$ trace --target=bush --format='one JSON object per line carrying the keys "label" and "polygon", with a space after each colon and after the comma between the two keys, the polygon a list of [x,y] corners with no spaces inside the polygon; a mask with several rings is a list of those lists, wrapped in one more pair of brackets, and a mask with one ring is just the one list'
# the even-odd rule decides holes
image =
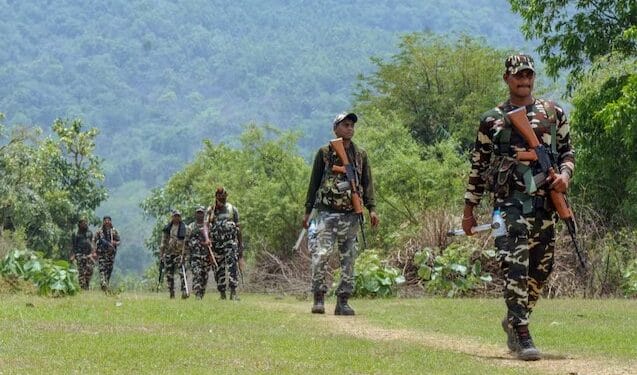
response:
{"label": "bush", "polygon": [[0,275],[8,279],[21,279],[31,281],[37,286],[38,294],[48,296],[58,297],[68,295],[75,295],[79,290],[79,285],[77,269],[66,261],[62,260],[52,260],[44,258],[42,253],[25,250],[13,250],[7,254],[0,263]]}
{"label": "bush", "polygon": [[[360,254],[356,261],[355,268],[355,279],[354,296],[359,297],[388,297],[395,296],[397,286],[404,283],[405,279],[396,268],[383,264],[376,249],[369,249]],[[335,272],[334,280],[340,280],[340,269]],[[336,288],[338,284],[334,283],[333,287]]]}
{"label": "bush", "polygon": [[495,258],[496,254],[494,250],[479,251],[477,259],[472,260],[473,246],[467,244],[457,243],[453,243],[436,255],[436,251],[430,248],[426,248],[414,254],[414,263],[418,268],[418,275],[422,280],[426,282],[426,289],[431,292],[438,294],[443,294],[449,297],[453,297],[466,295],[480,285],[480,283],[487,283],[492,281],[492,276],[488,273],[483,273],[481,258]]}

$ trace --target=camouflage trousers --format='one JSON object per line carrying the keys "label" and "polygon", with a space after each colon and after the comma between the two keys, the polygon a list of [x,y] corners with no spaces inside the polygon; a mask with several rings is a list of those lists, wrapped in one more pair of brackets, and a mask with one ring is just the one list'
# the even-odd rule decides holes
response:
{"label": "camouflage trousers", "polygon": [[237,276],[238,274],[238,257],[236,245],[232,244],[221,248],[215,248],[215,256],[218,266],[214,275],[218,291],[224,292],[228,286],[232,290],[236,289],[238,282]]}
{"label": "camouflage trousers", "polygon": [[198,247],[192,249],[190,261],[191,269],[193,275],[192,286],[193,292],[197,297],[202,298],[204,296],[208,281],[208,276],[210,268],[209,253],[207,248],[198,246]]}
{"label": "camouflage trousers", "polygon": [[498,250],[498,257],[505,280],[504,293],[504,298],[508,309],[507,318],[512,326],[528,325],[530,315],[540,296],[543,287],[553,268],[555,241],[555,214],[543,208],[536,208],[528,214],[523,213],[522,204],[513,198],[500,205],[506,225],[508,234],[496,239],[496,246]]}
{"label": "camouflage trousers", "polygon": [[77,266],[78,272],[78,276],[80,287],[85,290],[88,290],[91,278],[93,274],[94,261],[91,254],[75,253],[75,259]]}
{"label": "camouflage trousers", "polygon": [[164,272],[166,276],[168,290],[173,294],[175,289],[175,271],[180,275],[181,283],[181,291],[185,293],[187,280],[186,280],[183,274],[180,266],[181,260],[181,254],[164,254]]}
{"label": "camouflage trousers", "polygon": [[336,213],[324,211],[319,211],[316,220],[315,238],[310,238],[310,243],[312,279],[312,293],[327,292],[328,288],[325,282],[328,260],[336,244],[338,248],[341,271],[341,278],[335,294],[350,297],[354,291],[354,267],[357,254],[357,244],[358,222],[357,214],[351,213]]}
{"label": "camouflage trousers", "polygon": [[115,251],[107,250],[99,251],[98,249],[97,257],[100,276],[100,284],[103,290],[104,289],[108,288],[110,284],[110,279],[113,269],[116,252]]}

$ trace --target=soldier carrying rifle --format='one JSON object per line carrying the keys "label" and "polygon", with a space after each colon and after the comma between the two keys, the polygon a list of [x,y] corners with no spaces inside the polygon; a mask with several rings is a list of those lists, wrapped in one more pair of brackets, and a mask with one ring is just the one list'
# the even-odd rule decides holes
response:
{"label": "soldier carrying rifle", "polygon": [[204,206],[198,206],[195,212],[195,221],[188,225],[186,245],[188,248],[190,255],[191,270],[193,275],[192,288],[196,299],[202,299],[205,293],[208,280],[208,276],[211,266],[216,272],[217,266],[216,260],[212,251],[212,242],[210,241],[211,229],[211,224],[204,220],[205,210]]}
{"label": "soldier carrying rifle", "polygon": [[[354,266],[357,253],[357,235],[363,219],[363,205],[368,209],[372,227],[376,228],[379,223],[379,217],[375,210],[375,203],[371,169],[366,151],[352,142],[358,117],[353,113],[342,113],[337,115],[332,124],[334,133],[339,138],[319,149],[315,157],[306,199],[303,227],[307,229],[312,219],[316,227],[314,243],[312,250],[312,290],[314,297],[312,313],[324,313],[324,296],[328,289],[325,282],[327,262],[335,244],[338,246],[341,269],[341,279],[336,291],[337,299],[335,315],[355,315],[354,310],[348,305],[348,300],[354,291]],[[316,217],[310,218],[310,213],[315,209]]]}
{"label": "soldier carrying rifle", "polygon": [[[554,258],[556,212],[566,221],[570,211],[565,203],[564,196],[574,171],[574,155],[566,116],[562,108],[553,102],[537,98],[532,95],[535,77],[534,61],[529,55],[518,54],[506,58],[503,78],[509,88],[509,99],[482,115],[471,160],[472,165],[465,195],[465,205],[463,217],[463,229],[467,235],[472,235],[477,224],[473,214],[474,207],[479,204],[485,190],[492,192],[495,208],[500,211],[505,223],[506,233],[495,240],[499,259],[505,280],[504,294],[507,310],[502,326],[507,335],[507,347],[521,360],[539,360],[541,356],[532,339],[529,329],[529,319],[553,266]],[[567,222],[573,224],[571,214]]]}
{"label": "soldier carrying rifle", "polygon": [[105,292],[109,290],[110,283],[110,279],[113,269],[115,256],[120,242],[120,238],[117,229],[113,228],[111,216],[104,216],[102,227],[95,232],[94,245],[97,250],[97,254],[98,266],[100,274],[100,279],[101,289]]}

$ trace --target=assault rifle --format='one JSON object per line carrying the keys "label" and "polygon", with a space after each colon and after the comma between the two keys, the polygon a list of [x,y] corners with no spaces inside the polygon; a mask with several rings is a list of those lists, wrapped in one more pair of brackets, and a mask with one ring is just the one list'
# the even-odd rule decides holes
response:
{"label": "assault rifle", "polygon": [[[507,113],[507,117],[529,146],[531,150],[518,152],[516,158],[522,161],[537,161],[540,167],[541,172],[538,176],[534,177],[534,181],[539,188],[550,181],[554,180],[556,176],[555,169],[549,153],[542,143],[541,144],[530,123],[526,115],[526,107],[521,107]],[[559,216],[565,223],[574,246],[576,254],[583,269],[586,269],[586,265],[581,253],[576,237],[576,225],[573,212],[566,198],[566,195],[553,189],[549,189],[549,197]]]}
{"label": "assault rifle", "polygon": [[[299,250],[301,243],[307,232],[307,228],[303,228],[300,233],[294,246],[293,247],[293,252],[295,252]],[[316,209],[314,208],[313,208],[310,213],[308,217],[308,224],[312,220],[316,213]]]}
{"label": "assault rifle", "polygon": [[351,198],[354,211],[358,216],[364,248],[367,248],[364,229],[364,219],[362,201],[359,190],[360,182],[357,173],[354,168],[354,165],[350,163],[349,158],[344,147],[342,138],[337,138],[330,141],[330,145],[337,155],[343,165],[342,167],[334,166],[333,171],[337,173],[342,173],[344,172],[348,181],[352,194]]}

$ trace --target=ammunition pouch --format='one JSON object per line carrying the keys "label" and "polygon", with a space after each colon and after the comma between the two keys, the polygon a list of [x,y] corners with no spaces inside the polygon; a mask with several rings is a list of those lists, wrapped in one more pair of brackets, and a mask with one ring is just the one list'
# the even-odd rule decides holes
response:
{"label": "ammunition pouch", "polygon": [[515,174],[516,168],[514,168],[519,162],[514,158],[506,156],[498,156],[493,159],[490,165],[482,176],[486,183],[486,189],[494,193],[495,196],[499,198],[505,198],[509,196],[513,185],[517,178]]}

